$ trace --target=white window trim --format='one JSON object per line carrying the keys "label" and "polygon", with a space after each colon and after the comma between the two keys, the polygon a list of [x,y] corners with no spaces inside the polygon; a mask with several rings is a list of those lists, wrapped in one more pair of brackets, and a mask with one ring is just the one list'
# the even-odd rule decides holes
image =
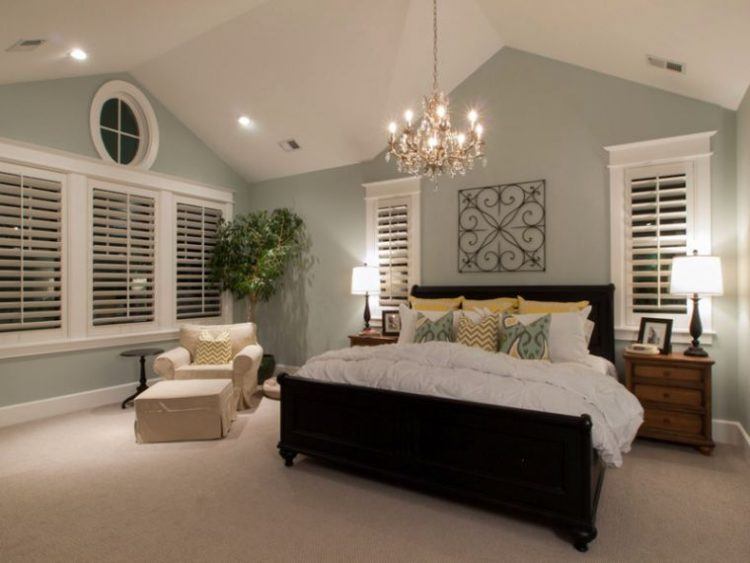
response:
{"label": "white window trim", "polygon": [[[133,84],[120,80],[113,80],[102,85],[96,93],[91,103],[89,121],[91,137],[97,152],[104,160],[117,165],[135,167],[148,170],[152,166],[157,156],[159,145],[159,130],[156,115],[146,95]],[[114,161],[105,147],[100,130],[100,118],[103,104],[111,98],[120,98],[126,101],[133,111],[139,126],[139,146],[135,157],[131,163],[120,165]]]}
{"label": "white window trim", "polygon": [[[362,184],[365,189],[366,219],[366,261],[368,265],[378,266],[376,236],[376,217],[377,201],[385,199],[409,198],[410,215],[409,234],[409,286],[418,285],[421,279],[421,220],[420,213],[421,177],[416,176]],[[370,307],[374,323],[379,325],[384,308],[380,307],[378,296],[370,296]],[[384,310],[393,310],[389,307]]]}
{"label": "white window trim", "polygon": [[[611,279],[615,286],[615,336],[617,340],[632,341],[636,339],[639,327],[628,323],[626,295],[623,290],[626,286],[626,269],[625,202],[627,171],[634,168],[683,162],[691,163],[688,172],[691,176],[693,193],[692,212],[693,235],[688,244],[690,249],[697,249],[700,254],[712,254],[711,233],[711,138],[717,131],[709,131],[701,133],[605,147],[609,154],[610,189],[611,269]],[[711,298],[703,298],[700,305],[704,331],[702,339],[703,344],[711,344],[713,339]],[[672,343],[690,343],[688,329],[681,326],[673,331]],[[686,318],[691,314],[693,305],[689,302]]]}
{"label": "white window trim", "polygon": [[[0,138],[0,161],[7,165],[33,168],[34,173],[43,172],[62,179],[63,238],[62,275],[63,300],[62,309],[63,326],[61,331],[43,331],[11,332],[0,335],[0,359],[18,357],[172,340],[178,336],[178,324],[175,313],[173,224],[176,213],[175,198],[221,208],[229,220],[233,214],[234,189],[210,186],[171,176],[118,165],[66,152]],[[155,198],[157,212],[157,258],[155,283],[157,288],[156,323],[128,325],[138,327],[137,333],[110,332],[99,327],[92,331],[90,306],[91,300],[90,260],[91,246],[91,190],[89,184],[93,179],[100,188],[110,184],[115,190],[125,186]],[[232,299],[227,294],[223,299],[223,316],[216,319],[200,319],[206,325],[215,321],[223,324],[232,322]]]}

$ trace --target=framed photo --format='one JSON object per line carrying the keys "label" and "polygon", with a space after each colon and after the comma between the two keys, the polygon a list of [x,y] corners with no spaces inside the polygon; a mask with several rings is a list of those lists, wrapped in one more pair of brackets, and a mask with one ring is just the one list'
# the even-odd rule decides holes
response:
{"label": "framed photo", "polygon": [[638,339],[638,343],[656,345],[662,354],[667,354],[671,352],[671,338],[673,319],[649,318],[641,317]]}
{"label": "framed photo", "polygon": [[399,312],[396,310],[392,311],[382,311],[382,334],[388,336],[396,336],[400,334],[401,324]]}

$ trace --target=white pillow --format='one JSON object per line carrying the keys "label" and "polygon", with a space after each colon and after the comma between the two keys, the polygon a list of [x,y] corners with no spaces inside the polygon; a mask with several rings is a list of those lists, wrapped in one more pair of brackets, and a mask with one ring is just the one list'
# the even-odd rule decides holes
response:
{"label": "white pillow", "polygon": [[[551,362],[569,362],[584,363],[589,354],[584,322],[585,318],[580,312],[568,312],[564,313],[550,313],[551,319],[549,333],[550,358]],[[527,314],[513,315],[526,325],[546,315],[542,313]]]}

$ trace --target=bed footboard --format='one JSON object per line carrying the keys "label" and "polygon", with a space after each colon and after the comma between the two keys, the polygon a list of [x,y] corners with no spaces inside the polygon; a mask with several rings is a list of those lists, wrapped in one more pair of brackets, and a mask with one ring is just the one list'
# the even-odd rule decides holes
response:
{"label": "bed footboard", "polygon": [[281,433],[278,449],[287,466],[291,466],[296,455],[300,453],[363,469],[466,500],[484,503],[537,518],[569,531],[576,548],[583,552],[596,536],[595,515],[605,468],[592,446],[590,418],[586,415],[575,417],[347,385],[317,382],[284,374],[278,377],[281,387]]}

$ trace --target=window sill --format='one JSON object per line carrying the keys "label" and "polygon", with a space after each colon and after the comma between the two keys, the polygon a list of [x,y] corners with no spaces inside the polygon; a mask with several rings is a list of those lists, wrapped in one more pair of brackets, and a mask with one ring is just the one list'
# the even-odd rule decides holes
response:
{"label": "window sill", "polygon": [[0,359],[4,359],[37,356],[60,353],[102,348],[109,348],[118,346],[133,345],[155,342],[160,342],[177,339],[179,332],[177,328],[172,328],[133,334],[122,334],[90,337],[79,339],[66,339],[0,346]]}
{"label": "window sill", "polygon": [[[615,327],[615,341],[635,342],[637,340],[639,329],[636,327]],[[672,332],[671,344],[690,344],[692,340],[688,330],[684,329],[677,329]],[[703,332],[700,339],[701,345],[711,345],[716,334],[715,331],[709,330]]]}

